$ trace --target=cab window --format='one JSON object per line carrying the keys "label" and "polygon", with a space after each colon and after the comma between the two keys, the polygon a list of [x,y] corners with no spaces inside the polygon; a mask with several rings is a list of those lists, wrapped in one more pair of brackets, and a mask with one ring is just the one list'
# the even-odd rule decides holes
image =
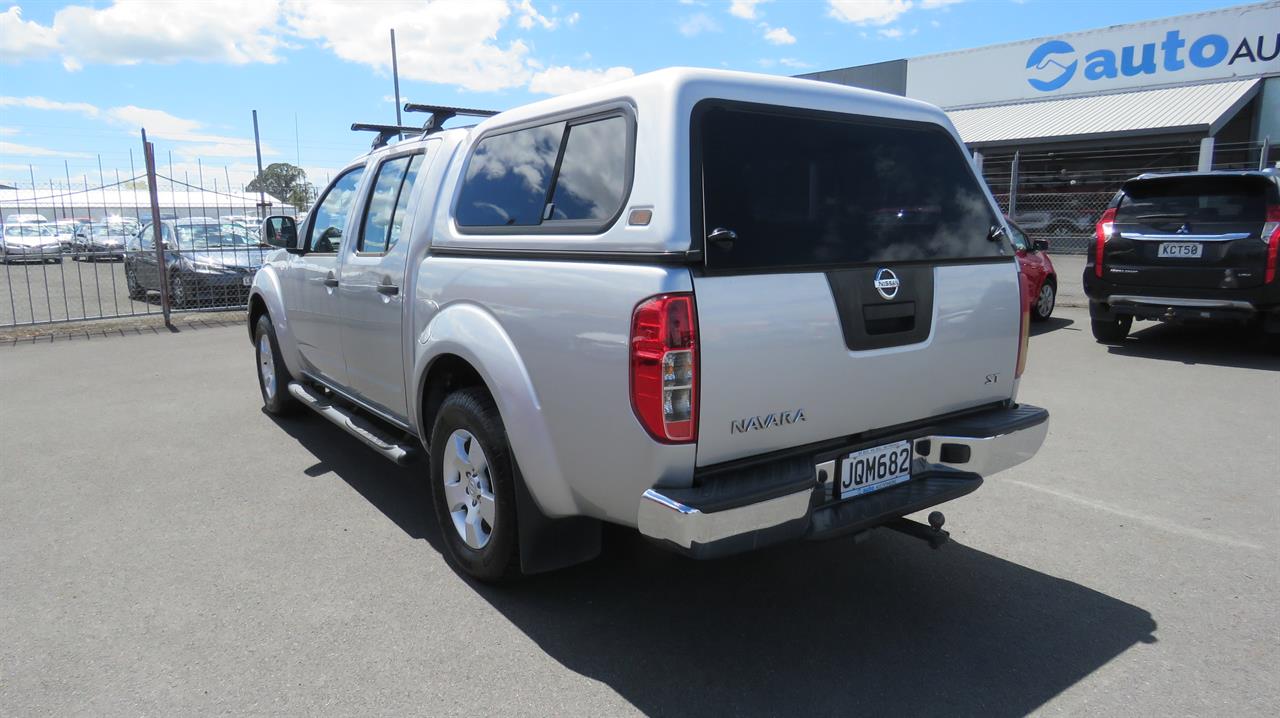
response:
{"label": "cab window", "polygon": [[1032,244],[1026,235],[1020,228],[1009,222],[1009,231],[1010,239],[1015,249],[1028,252],[1032,250]]}
{"label": "cab window", "polygon": [[305,245],[309,251],[319,253],[336,253],[340,248],[346,224],[364,168],[357,167],[339,176],[316,206]]}
{"label": "cab window", "polygon": [[356,248],[361,254],[384,254],[390,251],[398,241],[412,188],[423,159],[423,153],[390,159],[381,164],[371,189]]}

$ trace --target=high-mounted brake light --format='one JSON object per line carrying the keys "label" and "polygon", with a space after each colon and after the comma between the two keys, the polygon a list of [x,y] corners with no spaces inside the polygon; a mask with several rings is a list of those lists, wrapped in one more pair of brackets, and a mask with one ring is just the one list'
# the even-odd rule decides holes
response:
{"label": "high-mounted brake light", "polygon": [[1102,215],[1095,227],[1096,246],[1095,251],[1095,275],[1100,278],[1103,276],[1103,267],[1104,245],[1111,237],[1113,233],[1116,214],[1116,208],[1108,208]]}
{"label": "high-mounted brake light", "polygon": [[1273,205],[1267,207],[1266,222],[1263,228],[1262,237],[1268,244],[1265,269],[1265,283],[1270,283],[1275,280],[1277,272],[1277,255],[1280,248],[1280,205]]}
{"label": "high-mounted brake light", "polygon": [[630,393],[634,412],[649,433],[657,440],[666,443],[684,443],[696,440],[698,419],[698,385],[697,328],[692,294],[681,293],[654,296],[640,303],[633,312],[630,339]]}

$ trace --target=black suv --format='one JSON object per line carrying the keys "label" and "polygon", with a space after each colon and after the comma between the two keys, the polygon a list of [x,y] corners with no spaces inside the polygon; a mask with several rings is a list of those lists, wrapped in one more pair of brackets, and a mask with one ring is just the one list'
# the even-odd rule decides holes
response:
{"label": "black suv", "polygon": [[1128,333],[1135,318],[1166,321],[1226,321],[1253,323],[1268,333],[1280,333],[1280,281],[1277,277],[1277,249],[1280,244],[1280,172],[1269,169],[1258,171],[1229,171],[1143,175],[1125,182],[1096,225],[1095,244],[1087,260],[1083,278],[1090,305],[1093,335],[1101,343],[1121,341]]}

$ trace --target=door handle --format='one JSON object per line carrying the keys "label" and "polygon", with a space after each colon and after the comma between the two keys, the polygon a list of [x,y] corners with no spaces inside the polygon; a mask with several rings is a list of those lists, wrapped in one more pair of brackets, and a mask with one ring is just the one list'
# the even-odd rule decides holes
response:
{"label": "door handle", "polygon": [[339,281],[334,275],[328,275],[323,281],[323,283],[326,287],[335,288],[339,286]]}
{"label": "door handle", "polygon": [[386,284],[381,284],[376,286],[376,291],[381,294],[388,296],[394,296],[399,294],[399,287],[394,285]]}

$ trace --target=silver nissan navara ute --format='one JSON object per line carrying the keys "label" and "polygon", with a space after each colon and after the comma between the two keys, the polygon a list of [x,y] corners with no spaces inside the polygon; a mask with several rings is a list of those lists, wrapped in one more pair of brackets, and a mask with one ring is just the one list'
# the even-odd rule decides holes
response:
{"label": "silver nissan navara ute", "polygon": [[[569,565],[598,555],[604,521],[633,528],[660,545],[695,558],[713,558],[795,539],[858,535],[885,525],[941,545],[943,516],[934,511],[927,526],[903,517],[977,490],[986,477],[1033,457],[1047,434],[1047,411],[1015,401],[1027,349],[1028,323],[1018,269],[1001,214],[945,113],[920,101],[814,81],[698,69],[670,69],[498,113],[429,106],[406,107],[432,113],[424,127],[352,126],[379,132],[373,150],[340,171],[302,222],[278,215],[263,221],[263,239],[277,247],[253,279],[248,314],[264,408],[273,415],[308,406],[390,460],[423,466],[450,561],[470,577],[497,580]],[[475,126],[442,128],[459,114],[484,117]]]}

